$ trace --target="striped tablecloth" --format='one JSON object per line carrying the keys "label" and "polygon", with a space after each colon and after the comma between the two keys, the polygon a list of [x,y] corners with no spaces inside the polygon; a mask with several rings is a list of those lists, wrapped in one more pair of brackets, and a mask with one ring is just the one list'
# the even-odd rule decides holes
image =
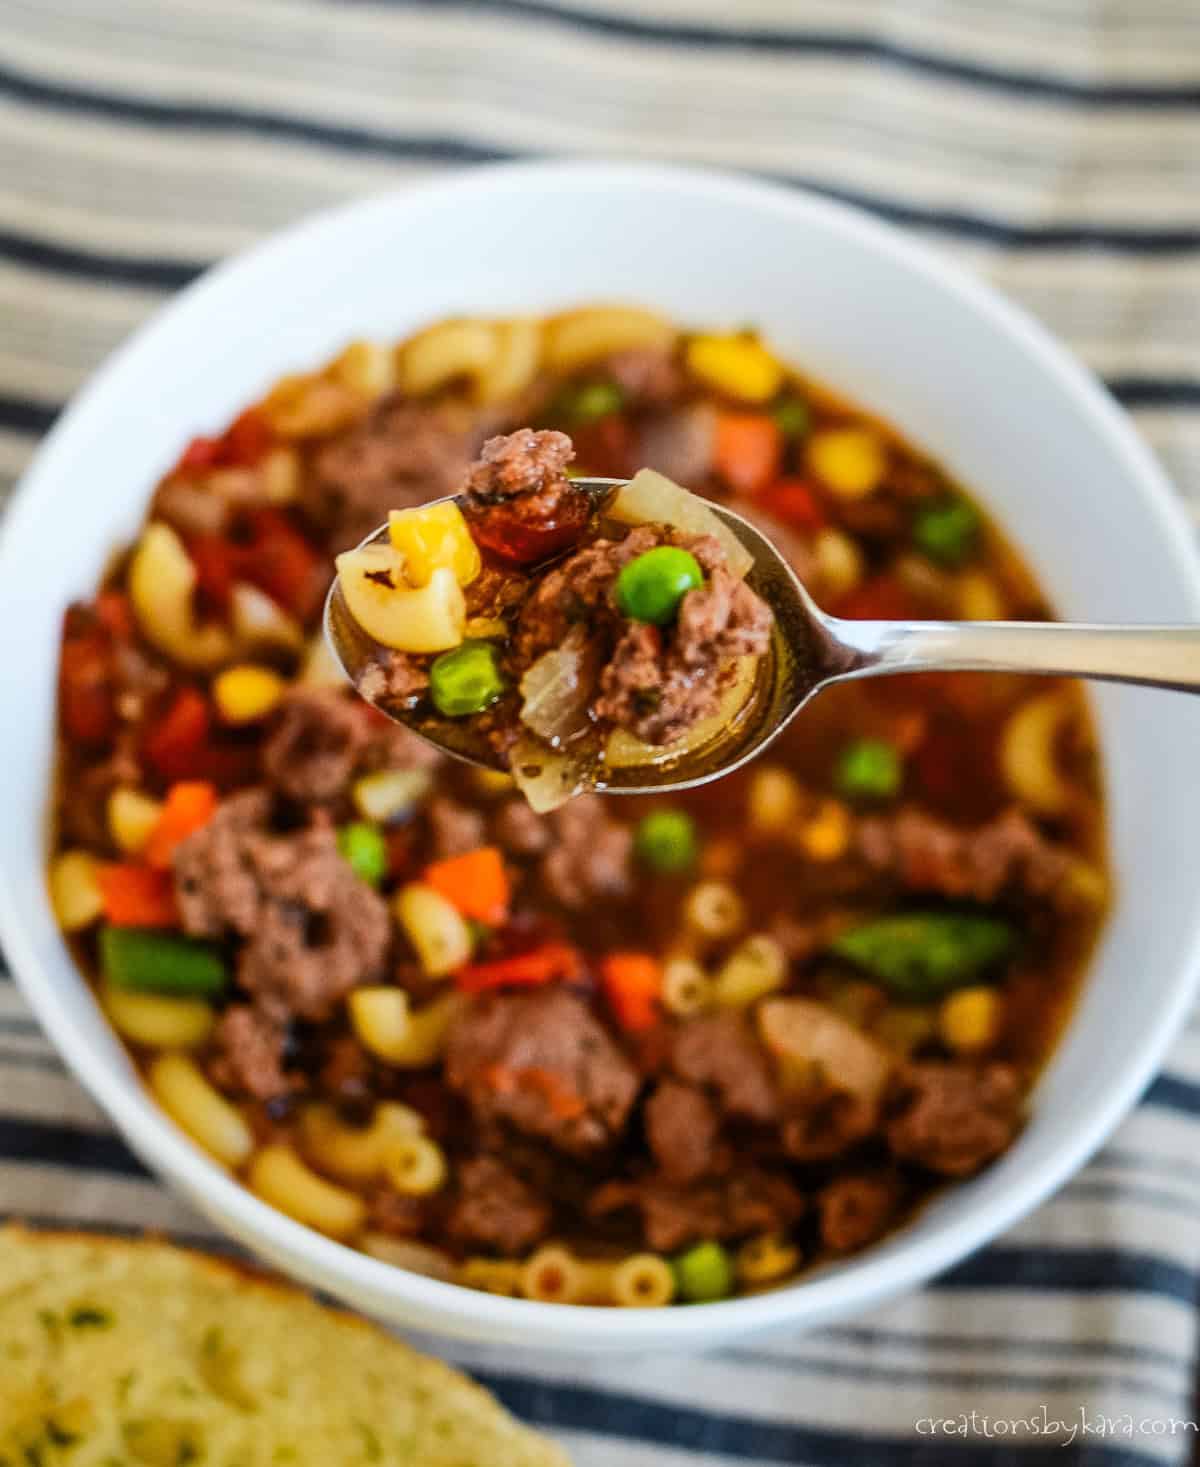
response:
{"label": "striped tablecloth", "polygon": [[[1193,0],[433,0],[0,0],[0,488],[8,489],[63,402],[118,340],[209,262],[318,207],[479,161],[546,151],[668,157],[739,167],[851,199],[924,235],[1025,303],[1105,377],[1192,501],[1200,506],[1200,2]],[[755,1342],[702,1357],[588,1361],[456,1347],[445,1352],[474,1369],[519,1412],[559,1433],[584,1467],[699,1467],[705,1463],[938,1464],[1186,1462],[1194,1438],[1170,1423],[1191,1416],[1200,1236],[1200,1028],[1191,1027],[1142,1105],[1096,1161],[1032,1219],[926,1291],[841,1329]],[[0,1210],[40,1219],[208,1236],[202,1223],[146,1176],[49,1050],[11,982],[0,982]],[[1064,1422],[1058,1446],[1034,1428]]]}

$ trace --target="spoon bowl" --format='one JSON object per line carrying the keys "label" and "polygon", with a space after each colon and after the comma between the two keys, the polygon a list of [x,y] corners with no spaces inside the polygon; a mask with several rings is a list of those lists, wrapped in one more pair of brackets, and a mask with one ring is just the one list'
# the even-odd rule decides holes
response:
{"label": "spoon bowl", "polygon": [[[1117,626],[1006,622],[898,622],[843,620],[822,611],[779,551],[755,526],[719,502],[707,505],[737,537],[753,559],[746,580],[771,609],[775,619],[770,650],[759,661],[751,694],[737,716],[711,739],[687,752],[626,767],[614,767],[597,760],[588,770],[590,787],[610,793],[643,794],[692,788],[732,773],[768,747],[806,703],[824,687],[849,679],[921,671],[993,671],[1096,678],[1192,692],[1200,691],[1200,626]],[[431,719],[394,699],[367,697],[376,708],[454,756],[480,767],[503,771],[508,767],[451,719]],[[380,649],[351,616],[336,578],[326,601],[324,624],[328,642],[348,677],[362,695],[362,676]],[[581,477],[573,482],[590,496],[598,513],[626,480]],[[388,542],[386,524],[365,539],[363,545]],[[463,505],[464,495],[435,501]]]}

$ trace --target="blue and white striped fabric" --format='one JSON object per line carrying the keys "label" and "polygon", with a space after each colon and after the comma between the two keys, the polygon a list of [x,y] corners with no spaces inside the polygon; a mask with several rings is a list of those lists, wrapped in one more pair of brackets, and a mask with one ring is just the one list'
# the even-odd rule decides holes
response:
{"label": "blue and white striped fabric", "polygon": [[[850,199],[911,227],[1021,299],[1107,379],[1194,505],[1200,507],[1200,4],[1186,0],[712,0],[25,0],[0,0],[0,489],[8,489],[64,400],[119,339],[209,262],[314,208],[474,162],[545,151],[678,158],[739,167]],[[583,1467],[711,1467],[734,1462],[808,1464],[1085,1464],[1106,1467],[1187,1462],[1195,1436],[1170,1423],[1193,1416],[1197,1285],[1200,1280],[1200,1028],[1193,1024],[1145,1101],[1100,1157],[1035,1217],[923,1293],[840,1329],[755,1342],[699,1358],[583,1361],[459,1347],[447,1352],[476,1371],[520,1413],[560,1434]],[[51,1053],[11,983],[0,981],[0,1210],[39,1220],[168,1232],[212,1242],[202,1223],[148,1178]]]}

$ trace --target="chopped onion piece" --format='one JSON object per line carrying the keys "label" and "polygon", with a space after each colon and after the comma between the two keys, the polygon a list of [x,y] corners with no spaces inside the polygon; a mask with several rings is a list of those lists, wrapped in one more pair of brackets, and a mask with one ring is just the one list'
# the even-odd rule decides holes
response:
{"label": "chopped onion piece", "polygon": [[665,523],[692,535],[712,535],[719,541],[730,572],[741,579],[753,565],[753,558],[734,533],[702,499],[651,469],[641,469],[629,483],[619,490],[607,512],[613,518],[627,524]]}
{"label": "chopped onion piece", "polygon": [[511,751],[511,771],[516,784],[535,813],[544,813],[559,807],[580,791],[584,784],[584,772],[577,759],[568,754],[546,748],[532,738],[521,738]]}
{"label": "chopped onion piece", "polygon": [[887,1053],[851,1023],[818,1000],[799,997],[770,998],[758,1008],[758,1021],[763,1040],[779,1064],[783,1081],[801,1087],[826,1081],[836,1088],[873,1104],[879,1099],[891,1067]]}
{"label": "chopped onion piece", "polygon": [[740,659],[735,680],[722,696],[720,705],[716,712],[698,721],[689,731],[673,742],[665,745],[654,745],[643,742],[624,729],[615,729],[608,738],[605,753],[605,763],[612,769],[662,765],[675,760],[732,731],[749,703],[756,679],[758,656],[748,656]]}
{"label": "chopped onion piece", "polygon": [[524,700],[520,714],[523,723],[542,738],[553,743],[567,738],[581,730],[586,722],[588,705],[595,685],[595,650],[582,638],[572,635],[562,645],[545,653],[532,664],[521,679],[520,690]]}

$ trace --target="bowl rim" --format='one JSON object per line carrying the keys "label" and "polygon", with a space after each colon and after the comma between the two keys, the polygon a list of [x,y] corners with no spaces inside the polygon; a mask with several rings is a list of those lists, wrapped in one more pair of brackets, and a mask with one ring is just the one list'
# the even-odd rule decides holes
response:
{"label": "bowl rim", "polygon": [[[530,1343],[639,1348],[689,1344],[708,1329],[718,1338],[784,1325],[815,1326],[919,1286],[1006,1230],[1041,1203],[1093,1154],[1143,1093],[1184,1019],[1200,979],[1200,910],[1189,955],[1146,1038],[1098,1107],[1077,1123],[1070,1138],[1015,1176],[1010,1190],[920,1236],[894,1233],[882,1246],[773,1291],[680,1310],[620,1311],[501,1298],[400,1270],[310,1230],[262,1202],[193,1145],[140,1086],[90,1047],[64,995],[42,981],[41,966],[9,873],[0,861],[0,933],[15,976],[38,1018],[69,1066],[139,1154],[229,1229],[324,1288],[423,1314],[427,1323],[498,1339],[527,1333]],[[652,162],[550,159],[491,164],[344,203],[310,215],[214,266],[165,303],[102,363],[53,426],[18,483],[0,531],[0,575],[42,512],[39,488],[54,481],[59,456],[86,424],[103,416],[110,398],[120,398],[123,370],[166,325],[202,315],[230,282],[252,274],[281,254],[350,228],[369,231],[376,217],[460,197],[473,201],[540,188],[649,186],[795,222],[811,219],[832,227],[952,296],[991,330],[1009,338],[1064,392],[1119,459],[1142,511],[1155,517],[1178,582],[1200,620],[1200,561],[1186,514],[1161,467],[1103,384],[1027,312],[953,260],[863,209],[804,189],[714,169]]]}

